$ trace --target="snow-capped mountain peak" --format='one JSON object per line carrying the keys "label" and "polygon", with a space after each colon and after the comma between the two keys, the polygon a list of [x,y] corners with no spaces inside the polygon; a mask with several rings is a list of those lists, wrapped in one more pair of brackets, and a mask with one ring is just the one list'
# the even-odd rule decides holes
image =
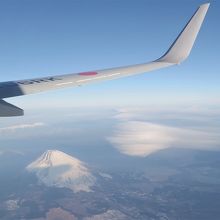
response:
{"label": "snow-capped mountain peak", "polygon": [[48,150],[42,154],[39,158],[27,166],[26,169],[30,172],[35,173],[40,182],[47,186],[64,187],[69,188],[75,192],[84,191],[88,192],[91,191],[91,186],[93,186],[95,182],[95,177],[91,173],[87,167],[85,163],[63,152],[56,150]]}

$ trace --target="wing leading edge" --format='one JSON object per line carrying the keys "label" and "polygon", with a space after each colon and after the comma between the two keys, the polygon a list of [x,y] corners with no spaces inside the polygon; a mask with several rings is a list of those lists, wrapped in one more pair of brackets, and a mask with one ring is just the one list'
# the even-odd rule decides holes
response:
{"label": "wing leading edge", "polygon": [[78,86],[99,81],[110,80],[123,77],[147,72],[167,67],[178,64],[185,60],[189,55],[209,7],[209,3],[200,6],[186,25],[177,38],[165,54],[157,60],[147,63],[114,68],[74,74],[70,74],[54,76],[24,80],[4,82],[0,83],[0,117],[9,116],[14,116],[23,115],[23,110],[4,101],[1,99],[12,97],[36,93],[54,89],[69,87]]}

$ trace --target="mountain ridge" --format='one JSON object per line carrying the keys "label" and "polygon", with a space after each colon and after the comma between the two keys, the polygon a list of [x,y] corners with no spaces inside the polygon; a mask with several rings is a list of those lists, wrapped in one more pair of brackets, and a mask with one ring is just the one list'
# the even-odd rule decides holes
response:
{"label": "mountain ridge", "polygon": [[40,183],[47,186],[62,187],[68,188],[75,192],[83,191],[88,192],[92,191],[91,187],[95,184],[96,178],[92,174],[86,164],[78,159],[58,150],[48,150],[39,157],[34,161],[27,166],[26,169],[27,171],[36,175]]}

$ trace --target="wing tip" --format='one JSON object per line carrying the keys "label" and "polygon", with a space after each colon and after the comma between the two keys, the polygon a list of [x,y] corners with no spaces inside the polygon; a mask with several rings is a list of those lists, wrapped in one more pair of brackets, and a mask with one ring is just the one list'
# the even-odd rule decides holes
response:
{"label": "wing tip", "polygon": [[210,4],[209,2],[202,4],[198,7],[202,7],[207,8],[211,5]]}
{"label": "wing tip", "polygon": [[200,5],[198,9],[199,10],[204,10],[205,12],[206,13],[210,6],[210,3],[205,3],[201,5]]}
{"label": "wing tip", "polygon": [[166,62],[175,64],[179,64],[183,61],[188,57],[195,42],[198,32],[199,32],[207,12],[210,5],[210,3],[205,3],[201,5],[200,5],[196,11],[183,29],[168,50],[162,57],[157,60],[159,61]]}

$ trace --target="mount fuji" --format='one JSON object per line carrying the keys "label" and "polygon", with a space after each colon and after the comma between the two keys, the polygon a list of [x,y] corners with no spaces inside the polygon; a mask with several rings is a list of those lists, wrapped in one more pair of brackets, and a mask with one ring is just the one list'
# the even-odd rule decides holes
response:
{"label": "mount fuji", "polygon": [[96,178],[92,174],[88,168],[85,163],[63,152],[56,150],[49,150],[44,152],[40,157],[26,167],[26,171],[36,174],[37,178],[38,178],[39,182],[47,186],[62,187],[68,188],[72,190],[72,191],[76,193],[81,191],[88,192],[92,191],[91,188],[96,182]]}

